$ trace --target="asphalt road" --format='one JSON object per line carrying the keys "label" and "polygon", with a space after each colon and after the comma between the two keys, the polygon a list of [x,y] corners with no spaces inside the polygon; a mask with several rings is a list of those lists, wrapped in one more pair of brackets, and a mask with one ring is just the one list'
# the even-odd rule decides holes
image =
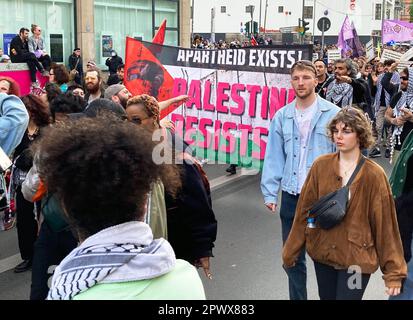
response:
{"label": "asphalt road", "polygon": [[[213,279],[209,280],[200,272],[208,299],[224,300],[253,300],[257,299],[268,300],[288,299],[288,289],[287,278],[281,265],[281,248],[282,248],[280,219],[278,213],[273,215],[264,207],[259,186],[260,180],[260,175],[250,175],[250,172],[243,171],[247,175],[225,176],[226,165],[207,165],[206,170],[213,187],[213,197],[214,209],[218,222],[218,233],[212,266]],[[0,232],[0,300],[9,299],[28,299],[30,287],[30,272],[16,274],[10,269],[19,262],[16,229],[5,232]],[[376,272],[371,279],[364,298],[370,300],[379,300],[386,299],[384,283],[380,272]],[[316,280],[312,262],[308,258],[308,299],[318,299]],[[390,166],[385,158],[377,160],[389,174]]]}

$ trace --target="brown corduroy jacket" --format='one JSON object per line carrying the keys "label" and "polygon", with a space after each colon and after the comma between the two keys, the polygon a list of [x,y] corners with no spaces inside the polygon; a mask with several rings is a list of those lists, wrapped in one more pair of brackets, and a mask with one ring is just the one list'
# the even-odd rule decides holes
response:
{"label": "brown corduroy jacket", "polygon": [[407,276],[407,267],[403,255],[403,251],[398,227],[394,203],[390,187],[383,169],[371,160],[367,159],[350,187],[350,198],[346,215],[341,223],[329,230],[318,228],[307,228],[307,211],[321,197],[342,187],[342,179],[339,174],[339,157],[337,153],[320,156],[314,163],[308,175],[304,185],[297,205],[294,222],[291,231],[283,249],[283,258],[284,266],[289,267],[293,266],[303,246],[305,246],[308,253],[313,260],[332,266],[338,269],[346,269],[353,265],[361,268],[362,273],[373,274],[380,265],[386,287],[401,287],[401,280]]}

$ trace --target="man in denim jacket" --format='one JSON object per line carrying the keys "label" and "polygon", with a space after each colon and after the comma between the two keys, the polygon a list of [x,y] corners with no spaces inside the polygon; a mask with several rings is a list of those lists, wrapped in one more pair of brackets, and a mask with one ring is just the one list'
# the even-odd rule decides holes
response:
{"label": "man in denim jacket", "polygon": [[[316,75],[316,69],[310,61],[297,61],[291,69],[291,83],[296,95],[296,100],[286,106],[277,112],[271,123],[261,182],[261,188],[267,208],[275,213],[278,202],[278,194],[281,187],[282,193],[280,212],[282,226],[282,238],[284,243],[287,239],[293,223],[296,207],[300,193],[308,172],[316,158],[321,155],[335,151],[334,145],[327,135],[327,125],[340,109],[333,104],[316,95],[315,90],[318,83]],[[290,300],[307,300],[305,251],[303,249],[295,267],[288,269],[289,285]]]}

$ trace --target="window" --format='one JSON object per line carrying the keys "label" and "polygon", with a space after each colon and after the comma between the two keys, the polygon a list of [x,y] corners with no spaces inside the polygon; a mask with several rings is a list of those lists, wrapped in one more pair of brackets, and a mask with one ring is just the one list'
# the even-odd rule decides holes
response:
{"label": "window", "polygon": [[304,19],[313,19],[313,6],[305,6],[304,9]]}
{"label": "window", "polygon": [[226,13],[226,6],[221,6],[221,13]]}
{"label": "window", "polygon": [[64,63],[63,46],[63,35],[61,34],[50,34],[50,56],[52,60],[52,61],[57,62]]}
{"label": "window", "polygon": [[382,4],[376,4],[375,9],[375,20],[380,20],[382,19],[381,15],[382,11]]}
{"label": "window", "polygon": [[246,11],[244,12],[249,13],[254,12],[254,6],[252,5],[248,5],[250,6],[246,6]]}
{"label": "window", "polygon": [[283,13],[284,11],[284,7],[283,6],[279,6],[278,9],[278,13]]}

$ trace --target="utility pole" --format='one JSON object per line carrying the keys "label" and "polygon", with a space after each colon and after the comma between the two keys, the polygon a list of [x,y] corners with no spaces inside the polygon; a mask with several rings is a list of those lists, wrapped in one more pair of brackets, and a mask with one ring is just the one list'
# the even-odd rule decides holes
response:
{"label": "utility pole", "polygon": [[316,0],[314,0],[313,3],[313,26],[312,41],[314,45],[315,37],[315,33],[316,17],[315,19],[316,15]]}
{"label": "utility pole", "polygon": [[382,3],[382,23],[381,34],[382,32],[381,37],[382,42],[384,45],[383,40],[383,27],[385,18],[385,14],[386,0],[383,0]]}
{"label": "utility pole", "polygon": [[259,15],[259,30],[258,30],[260,34],[261,26],[262,28],[261,21],[262,21],[261,17],[262,13],[262,0],[260,0]]}
{"label": "utility pole", "polygon": [[252,5],[250,5],[251,22],[250,27],[250,32],[252,36],[256,36],[254,34],[254,23],[253,16],[255,7]]}
{"label": "utility pole", "polygon": [[[305,0],[303,0],[302,5],[302,21],[304,21],[304,17],[305,5]],[[301,37],[302,39],[301,41],[303,45],[305,42],[305,35],[304,33]]]}
{"label": "utility pole", "polygon": [[191,46],[192,44],[193,38],[194,34],[193,36],[194,24],[194,0],[192,0],[191,7]]}
{"label": "utility pole", "polygon": [[214,43],[215,41],[215,20],[214,22],[215,16],[215,7],[214,7],[212,8],[211,9],[211,43]]}
{"label": "utility pole", "polygon": [[267,12],[268,4],[268,0],[266,0],[265,8],[264,23],[264,38],[266,35],[266,26]]}

